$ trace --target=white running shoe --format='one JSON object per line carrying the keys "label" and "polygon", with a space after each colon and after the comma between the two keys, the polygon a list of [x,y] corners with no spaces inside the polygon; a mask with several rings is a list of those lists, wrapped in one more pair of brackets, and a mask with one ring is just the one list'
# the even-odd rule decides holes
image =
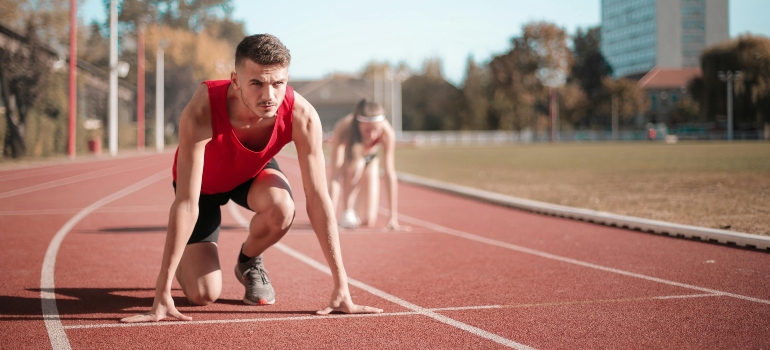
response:
{"label": "white running shoe", "polygon": [[342,216],[339,221],[339,226],[346,229],[356,229],[360,226],[361,222],[356,213],[354,209],[349,209],[344,211]]}

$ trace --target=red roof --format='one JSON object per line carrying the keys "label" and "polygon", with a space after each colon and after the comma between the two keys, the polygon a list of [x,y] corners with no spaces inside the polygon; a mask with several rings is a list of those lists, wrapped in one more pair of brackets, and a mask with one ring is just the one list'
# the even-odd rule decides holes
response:
{"label": "red roof", "polygon": [[663,69],[655,67],[639,80],[638,85],[645,89],[662,89],[686,87],[689,81],[694,78],[702,75],[700,68],[683,68],[675,69],[665,68]]}

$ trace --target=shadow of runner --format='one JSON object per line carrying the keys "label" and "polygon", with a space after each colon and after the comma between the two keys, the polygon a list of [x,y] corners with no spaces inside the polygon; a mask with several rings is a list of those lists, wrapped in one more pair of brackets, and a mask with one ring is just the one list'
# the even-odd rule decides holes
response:
{"label": "shadow of runner", "polygon": [[[149,311],[154,299],[150,296],[134,296],[125,294],[150,294],[155,290],[152,288],[57,288],[55,292],[57,296],[56,303],[60,320],[112,320],[116,321],[120,318]],[[229,299],[220,299],[214,304],[243,306],[243,310],[220,310],[212,309],[213,305],[201,306],[190,304],[178,288],[171,291],[179,296],[173,296],[175,305],[180,308],[184,308],[183,313],[188,314],[259,314],[310,315],[315,314],[315,310],[266,310],[262,307],[246,305],[241,300]],[[35,321],[44,320],[42,313],[41,301],[40,297],[27,297],[0,295],[0,322],[7,321]],[[40,293],[41,289],[26,289],[31,292]]]}

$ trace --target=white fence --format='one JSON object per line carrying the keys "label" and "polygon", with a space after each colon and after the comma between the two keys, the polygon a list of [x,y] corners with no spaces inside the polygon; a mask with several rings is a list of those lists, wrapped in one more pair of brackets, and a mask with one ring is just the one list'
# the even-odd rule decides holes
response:
{"label": "white fence", "polygon": [[[522,131],[403,131],[399,138],[399,142],[408,143],[420,146],[435,145],[473,145],[545,142],[551,141],[550,133],[537,133],[527,130]],[[557,135],[556,142],[585,142],[610,141],[614,139],[611,131],[562,131]],[[679,139],[708,140],[726,140],[726,133],[715,131],[699,133],[674,133]],[[646,130],[620,130],[617,137],[617,141],[637,141],[648,140],[648,134]],[[735,131],[734,140],[756,140],[765,138],[760,131]],[[656,140],[667,140],[666,136],[670,135],[663,129],[657,129]]]}

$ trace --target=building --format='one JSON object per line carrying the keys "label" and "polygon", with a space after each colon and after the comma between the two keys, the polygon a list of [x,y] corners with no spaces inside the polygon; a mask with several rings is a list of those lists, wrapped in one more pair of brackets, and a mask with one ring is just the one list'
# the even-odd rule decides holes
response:
{"label": "building", "polygon": [[655,67],[651,70],[638,81],[639,86],[646,91],[651,103],[645,119],[647,122],[671,124],[670,116],[678,102],[687,97],[687,87],[689,82],[702,74],[700,68],[663,69]]}
{"label": "building", "polygon": [[321,80],[293,80],[289,82],[292,87],[313,105],[319,115],[324,133],[327,134],[331,132],[336,122],[351,113],[359,101],[365,98],[380,103],[386,111],[386,117],[400,133],[401,108],[400,103],[400,82],[391,80],[368,80],[346,77],[336,77],[332,76]]}
{"label": "building", "polygon": [[641,77],[654,67],[667,68],[699,67],[700,52],[707,46],[729,39],[728,0],[601,0],[601,49],[602,53],[613,69],[615,77]]}

